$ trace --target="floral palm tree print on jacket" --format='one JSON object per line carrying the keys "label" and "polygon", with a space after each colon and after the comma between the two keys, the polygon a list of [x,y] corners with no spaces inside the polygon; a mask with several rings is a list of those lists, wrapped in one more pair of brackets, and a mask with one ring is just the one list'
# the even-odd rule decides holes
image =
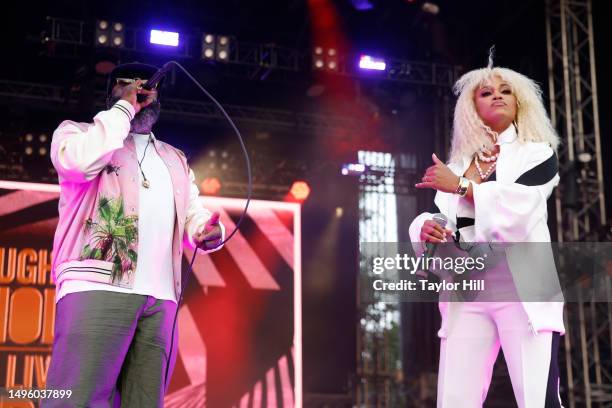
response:
{"label": "floral palm tree print on jacket", "polygon": [[137,226],[138,216],[125,216],[122,198],[113,199],[101,196],[97,206],[97,223],[90,218],[85,221],[85,227],[90,235],[89,243],[83,249],[80,260],[91,259],[107,261],[113,263],[111,282],[122,281],[124,272],[130,274],[136,269],[137,257],[136,247],[138,232]]}

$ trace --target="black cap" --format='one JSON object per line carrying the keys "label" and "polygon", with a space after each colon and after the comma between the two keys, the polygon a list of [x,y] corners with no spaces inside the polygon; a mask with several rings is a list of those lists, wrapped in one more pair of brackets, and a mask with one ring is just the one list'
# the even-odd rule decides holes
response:
{"label": "black cap", "polygon": [[[114,86],[117,78],[134,78],[149,79],[159,68],[153,65],[146,64],[135,62],[117,65],[110,73],[107,83],[107,98],[110,98]],[[159,89],[162,83],[161,80],[158,89]]]}

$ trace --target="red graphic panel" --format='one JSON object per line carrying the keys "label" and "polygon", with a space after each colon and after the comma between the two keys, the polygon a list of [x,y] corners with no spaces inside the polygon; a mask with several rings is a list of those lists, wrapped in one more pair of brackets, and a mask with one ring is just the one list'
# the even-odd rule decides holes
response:
{"label": "red graphic panel", "polygon": [[[252,200],[239,232],[221,250],[208,255],[198,255],[194,264],[193,275],[185,290],[184,302],[179,312],[179,355],[166,399],[166,407],[286,407],[301,406],[302,397],[300,208],[298,204]],[[55,289],[51,277],[51,251],[57,216],[59,186],[53,185],[0,181],[0,387],[44,388],[52,344],[55,306]],[[201,197],[206,207],[219,213],[228,233],[232,231],[245,205],[245,200],[214,197]],[[186,250],[183,265],[187,269],[193,253]]]}

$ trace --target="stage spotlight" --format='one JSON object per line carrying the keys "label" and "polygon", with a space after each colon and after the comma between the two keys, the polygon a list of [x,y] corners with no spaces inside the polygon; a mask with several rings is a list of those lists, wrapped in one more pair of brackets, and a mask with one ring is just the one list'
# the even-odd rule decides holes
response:
{"label": "stage spotlight", "polygon": [[214,177],[208,177],[210,178],[206,178],[202,181],[200,186],[203,194],[210,195],[214,195],[218,194],[221,188],[221,184],[218,178]]}
{"label": "stage spotlight", "polygon": [[230,40],[228,36],[224,35],[217,36],[216,52],[217,50],[217,59],[220,61],[226,62],[229,60],[230,48]]}
{"label": "stage spotlight", "polygon": [[152,29],[150,32],[150,43],[153,44],[170,46],[177,47],[179,46],[179,33],[175,32]]}
{"label": "stage spotlight", "polygon": [[212,34],[206,33],[202,36],[202,43],[201,58],[206,60],[210,60],[214,59],[215,53],[215,48],[216,36]]}
{"label": "stage spotlight", "polygon": [[363,11],[367,10],[371,10],[375,7],[374,6],[371,1],[367,0],[351,0],[351,2],[356,10]]}
{"label": "stage spotlight", "polygon": [[125,27],[123,23],[117,22],[110,23],[106,20],[98,20],[96,24],[95,37],[95,46],[122,48],[125,46]]}
{"label": "stage spotlight", "polygon": [[289,193],[295,200],[302,201],[306,200],[310,193],[310,188],[308,184],[304,181],[295,181],[292,186]]}
{"label": "stage spotlight", "polygon": [[429,2],[424,2],[421,7],[424,12],[434,15],[438,14],[440,10],[440,8],[437,4]]}
{"label": "stage spotlight", "polygon": [[367,55],[361,55],[359,61],[359,68],[366,70],[370,70],[385,71],[386,69],[386,63],[383,59],[375,58],[371,56]]}
{"label": "stage spotlight", "polygon": [[45,133],[41,133],[37,135],[31,132],[29,132],[24,135],[22,139],[24,146],[24,152],[26,156],[33,156],[35,152],[40,156],[46,156],[49,150],[49,143],[50,141],[48,135]]}
{"label": "stage spotlight", "polygon": [[348,163],[350,164],[345,164],[342,166],[341,173],[343,175],[359,176],[363,174],[366,170],[366,166],[364,164],[358,163]]}
{"label": "stage spotlight", "polygon": [[111,37],[112,46],[117,48],[121,48],[125,46],[125,41],[124,24],[120,22],[114,22],[112,26]]}
{"label": "stage spotlight", "polygon": [[326,61],[327,65],[327,68],[332,71],[336,71],[338,68],[338,64],[337,53],[336,49],[332,48],[331,48],[327,50],[327,57]]}
{"label": "stage spotlight", "polygon": [[213,59],[214,57],[214,51],[211,49],[208,48],[204,50],[203,55],[204,59]]}
{"label": "stage spotlight", "polygon": [[314,48],[313,53],[313,67],[316,69],[323,69],[325,65],[324,57],[323,53],[324,53],[323,47],[318,46]]}
{"label": "stage spotlight", "polygon": [[338,60],[338,54],[337,49],[333,48],[325,48],[320,46],[316,46],[313,50],[312,59],[313,69],[318,70],[337,71],[339,67]]}
{"label": "stage spotlight", "polygon": [[592,156],[590,153],[586,152],[582,152],[577,155],[578,162],[585,164],[591,161],[592,160]]}
{"label": "stage spotlight", "polygon": [[209,33],[205,33],[202,35],[201,46],[201,58],[205,60],[216,60],[222,62],[229,62],[231,57],[231,49],[233,41],[231,36],[225,35],[220,35]]}

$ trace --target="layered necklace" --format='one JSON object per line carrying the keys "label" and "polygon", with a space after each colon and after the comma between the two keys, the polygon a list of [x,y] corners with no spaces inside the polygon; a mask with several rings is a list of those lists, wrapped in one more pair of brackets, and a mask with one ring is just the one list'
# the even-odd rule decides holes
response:
{"label": "layered necklace", "polygon": [[[482,181],[486,180],[494,170],[496,167],[497,159],[499,155],[499,152],[486,156],[480,149],[474,157],[475,166]],[[484,173],[480,165],[479,160],[485,163],[491,163],[488,169]]]}

